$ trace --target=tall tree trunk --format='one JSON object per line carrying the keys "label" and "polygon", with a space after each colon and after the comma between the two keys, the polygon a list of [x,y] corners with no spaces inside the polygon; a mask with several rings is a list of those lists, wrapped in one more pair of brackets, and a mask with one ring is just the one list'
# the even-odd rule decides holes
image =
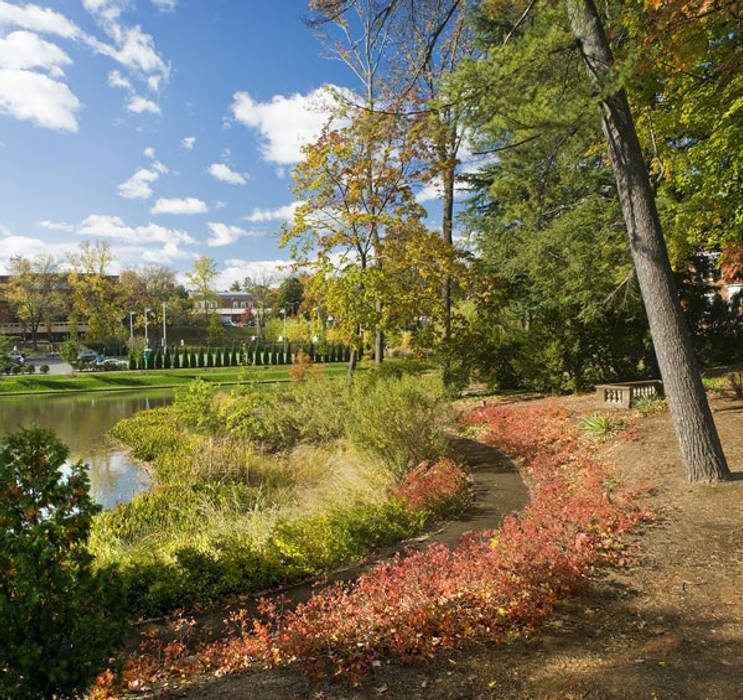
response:
{"label": "tall tree trunk", "polygon": [[[703,387],[673,277],[648,174],[625,91],[621,90],[601,99],[602,126],[614,172],[620,202],[627,228],[629,243],[662,377],[669,402],[672,421],[680,446],[688,481],[715,483],[730,475]],[[599,92],[607,84],[613,63],[613,57],[593,0],[565,0],[573,32],[578,42],[589,77]]]}
{"label": "tall tree trunk", "polygon": [[[454,172],[455,164],[447,165],[443,173],[443,202],[442,233],[444,242],[451,248],[453,243],[453,213],[454,191]],[[451,317],[451,278],[444,274],[442,286],[443,317],[441,338],[445,343],[448,339],[450,334]]]}
{"label": "tall tree trunk", "polygon": [[357,351],[355,347],[351,347],[349,356],[347,376],[347,385],[350,385],[356,368],[357,360]]}

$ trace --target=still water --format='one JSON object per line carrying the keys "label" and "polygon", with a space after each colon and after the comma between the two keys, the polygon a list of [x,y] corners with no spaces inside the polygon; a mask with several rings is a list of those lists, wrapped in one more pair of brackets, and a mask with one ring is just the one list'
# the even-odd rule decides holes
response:
{"label": "still water", "polygon": [[91,493],[96,501],[106,508],[112,508],[118,503],[127,501],[148,488],[148,478],[128,457],[106,433],[117,422],[141,410],[167,405],[173,401],[173,390],[136,391],[38,397],[32,396],[0,399],[0,433],[11,432],[19,428],[36,426],[53,429],[60,440],[70,448],[70,461],[81,460],[90,466]]}

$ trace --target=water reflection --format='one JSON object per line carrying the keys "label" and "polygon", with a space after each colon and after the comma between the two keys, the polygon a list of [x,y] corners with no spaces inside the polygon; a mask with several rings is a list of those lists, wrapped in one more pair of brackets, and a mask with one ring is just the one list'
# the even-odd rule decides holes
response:
{"label": "water reflection", "polygon": [[128,500],[148,487],[148,479],[106,433],[118,421],[141,410],[166,405],[172,402],[173,390],[156,390],[146,392],[120,392],[42,397],[20,397],[0,400],[0,432],[4,433],[35,425],[53,429],[57,435],[70,449],[70,458],[74,461],[80,459],[90,466],[91,493],[97,502],[107,508]]}

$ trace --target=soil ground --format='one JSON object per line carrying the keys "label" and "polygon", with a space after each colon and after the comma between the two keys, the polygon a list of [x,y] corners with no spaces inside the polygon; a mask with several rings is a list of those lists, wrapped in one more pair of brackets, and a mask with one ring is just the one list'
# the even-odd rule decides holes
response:
{"label": "soil ground", "polygon": [[[641,489],[640,500],[652,508],[658,519],[632,538],[637,563],[629,568],[598,570],[582,593],[562,603],[535,633],[494,645],[482,645],[445,653],[427,665],[413,668],[390,665],[377,669],[363,686],[354,688],[343,682],[310,680],[299,670],[257,671],[220,678],[199,678],[175,682],[142,694],[146,696],[197,698],[341,699],[379,697],[452,699],[467,698],[528,698],[549,700],[586,698],[743,699],[743,551],[740,540],[743,523],[743,402],[718,397],[710,400],[734,480],[718,486],[692,486],[685,482],[680,456],[667,411],[637,420],[635,442],[619,438],[607,442],[605,450],[621,477]],[[460,441],[461,452],[481,465],[494,474],[508,471],[502,456]],[[496,526],[502,514],[483,505],[489,497],[482,491],[474,503],[474,520],[461,526],[461,530]],[[578,412],[597,408],[591,395],[561,399]]]}

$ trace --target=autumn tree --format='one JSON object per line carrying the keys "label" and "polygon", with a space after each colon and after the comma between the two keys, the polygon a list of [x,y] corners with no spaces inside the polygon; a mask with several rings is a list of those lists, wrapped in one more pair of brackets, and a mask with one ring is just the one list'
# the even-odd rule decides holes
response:
{"label": "autumn tree", "polygon": [[208,323],[210,311],[210,304],[218,301],[218,297],[213,287],[216,278],[218,273],[216,264],[214,260],[203,255],[193,262],[193,271],[185,274],[187,280],[199,303],[203,304],[204,316],[204,321]]}
{"label": "autumn tree", "polygon": [[[392,40],[390,20],[401,0],[310,0],[309,7],[311,12],[310,23],[317,31],[319,37],[333,57],[345,63],[359,81],[360,95],[340,93],[335,96],[348,106],[349,112],[357,112],[346,116],[356,125],[355,136],[365,155],[363,171],[368,234],[371,240],[371,250],[377,254],[366,261],[378,267],[383,264],[379,249],[382,234],[377,218],[387,204],[387,182],[376,170],[375,164],[380,160],[378,132],[393,125],[382,113],[391,97],[379,94],[382,76],[389,59],[388,53]],[[375,327],[374,355],[376,365],[383,361],[384,341],[383,330],[378,321]],[[378,297],[375,302],[375,314],[381,318],[383,300]],[[406,155],[401,159],[410,161]]]}
{"label": "autumn tree", "polygon": [[265,328],[266,323],[272,312],[275,304],[276,292],[274,286],[277,278],[275,273],[268,271],[262,271],[252,276],[247,276],[243,281],[242,286],[242,290],[252,296],[252,302],[253,314],[258,327],[257,332],[259,338],[264,338]]}
{"label": "autumn tree", "polygon": [[[453,249],[454,203],[460,152],[465,139],[468,101],[459,91],[457,83],[450,80],[462,60],[473,55],[474,47],[467,17],[471,9],[470,0],[406,0],[398,3],[390,20],[394,28],[394,41],[397,57],[386,80],[397,87],[401,98],[395,108],[410,113],[421,143],[422,180],[441,199],[442,235],[444,242]],[[441,319],[441,336],[445,343],[449,337],[453,279],[443,275],[441,293],[444,312]]]}
{"label": "autumn tree", "polygon": [[31,260],[22,256],[10,257],[10,280],[5,289],[7,299],[15,314],[31,334],[33,349],[37,350],[37,336],[40,325],[45,322],[50,326],[52,318],[61,306],[61,296],[58,289],[60,280],[55,259],[47,255],[40,255]]}
{"label": "autumn tree", "polygon": [[114,259],[109,243],[98,241],[94,243],[86,241],[80,245],[78,251],[66,254],[72,271],[68,276],[68,282],[72,290],[72,313],[74,317],[88,324],[86,338],[91,344],[102,345],[113,340],[120,341],[123,336],[122,320],[124,315],[118,282],[116,278],[109,274],[109,268]]}
{"label": "autumn tree", "polygon": [[398,230],[419,220],[425,212],[416,203],[408,181],[411,169],[415,167],[415,155],[403,117],[349,106],[339,113],[339,123],[326,125],[317,142],[303,148],[304,159],[294,170],[294,195],[305,202],[295,210],[293,222],[283,228],[282,246],[288,246],[296,263],[313,271],[310,288],[315,296],[326,300],[327,311],[338,319],[346,342],[354,348],[348,369],[353,372],[363,329],[375,333],[375,361],[382,362],[381,340],[385,315],[383,305],[394,300],[385,290],[383,245],[386,233],[391,228]]}

